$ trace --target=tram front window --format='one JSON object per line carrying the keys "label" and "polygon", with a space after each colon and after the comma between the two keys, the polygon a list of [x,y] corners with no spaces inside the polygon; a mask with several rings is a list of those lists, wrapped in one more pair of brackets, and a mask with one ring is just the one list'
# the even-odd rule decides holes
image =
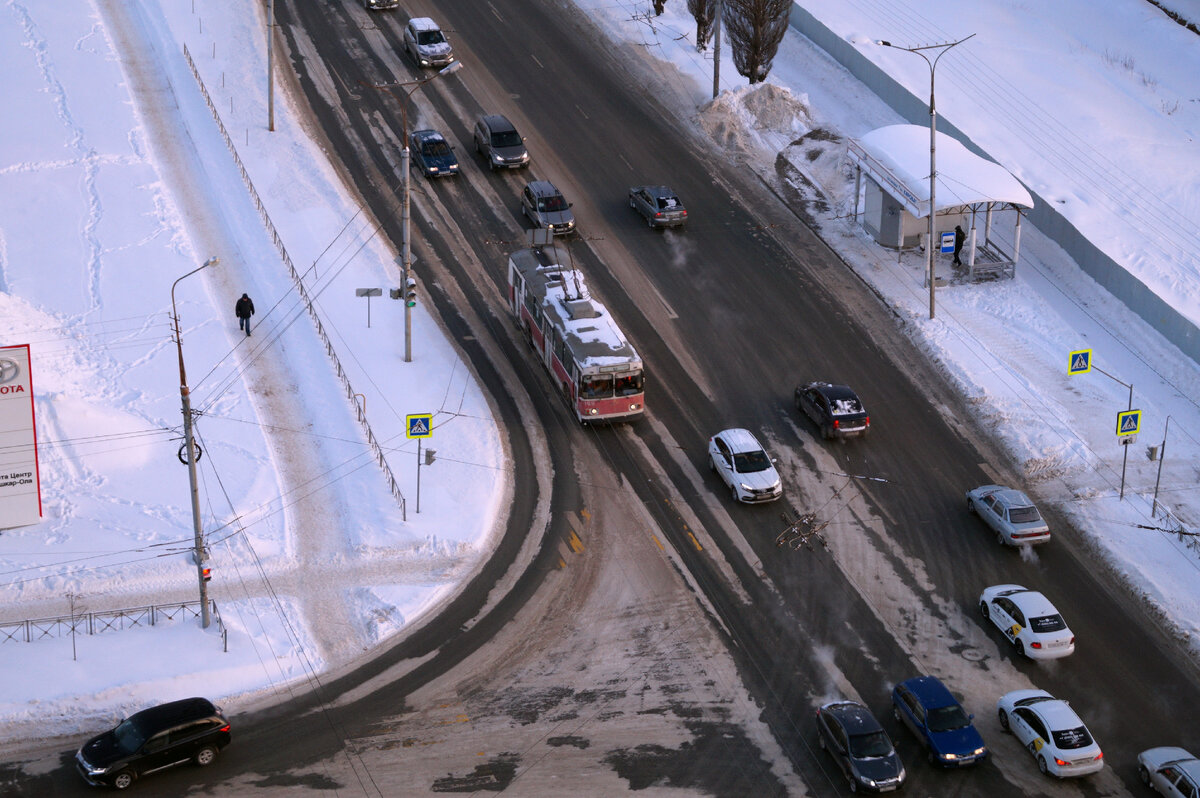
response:
{"label": "tram front window", "polygon": [[613,379],[611,375],[598,375],[583,378],[581,386],[581,398],[586,399],[596,399],[609,398],[613,396]]}
{"label": "tram front window", "polygon": [[630,375],[625,375],[617,377],[615,383],[615,392],[617,396],[628,396],[637,394],[643,392],[643,385],[644,379],[641,373]]}

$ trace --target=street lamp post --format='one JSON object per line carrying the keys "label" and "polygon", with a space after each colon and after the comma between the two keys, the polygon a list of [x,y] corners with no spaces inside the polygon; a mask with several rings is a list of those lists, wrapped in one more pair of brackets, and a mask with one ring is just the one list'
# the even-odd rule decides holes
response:
{"label": "street lamp post", "polygon": [[[378,84],[373,87],[389,92],[398,102],[401,110],[403,144],[402,157],[402,254],[401,265],[402,299],[404,303],[404,337],[405,349],[404,362],[411,362],[411,307],[408,297],[411,263],[410,226],[410,146],[407,119],[407,101],[417,90],[430,81],[438,77],[451,74],[462,68],[462,61],[455,61],[448,66],[433,74],[416,81],[394,84]],[[391,89],[410,87],[401,98]]]}
{"label": "street lamp post", "polygon": [[[876,40],[877,44],[914,53],[922,57],[930,68],[930,94],[929,105],[930,127],[930,193],[926,250],[927,258],[927,280],[929,288],[929,319],[935,319],[935,291],[934,248],[936,201],[936,112],[934,82],[936,66],[941,57],[952,48],[973,37],[974,33],[957,41],[916,47],[902,47],[883,40]],[[939,51],[932,61],[923,51],[934,50]]]}
{"label": "street lamp post", "polygon": [[171,291],[173,318],[178,355],[180,378],[180,388],[190,484],[192,512],[194,529],[194,558],[197,569],[201,610],[202,627],[207,629],[210,624],[210,617],[203,563],[207,557],[203,543],[198,489],[190,397],[184,366],[179,319],[175,302],[175,287],[183,279],[209,266],[218,265],[219,259],[214,256],[205,261],[201,266],[182,276],[173,283]]}

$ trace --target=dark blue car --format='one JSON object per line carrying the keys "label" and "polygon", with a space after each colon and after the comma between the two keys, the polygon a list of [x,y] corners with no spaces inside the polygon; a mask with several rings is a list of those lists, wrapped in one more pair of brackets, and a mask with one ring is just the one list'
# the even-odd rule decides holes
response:
{"label": "dark blue car", "polygon": [[431,178],[458,174],[459,167],[458,161],[450,145],[441,134],[434,130],[427,129],[413,132],[410,137],[410,154],[414,165],[421,169],[425,176]]}
{"label": "dark blue car", "polygon": [[928,762],[945,767],[960,767],[982,762],[987,756],[988,750],[981,736],[972,723],[973,715],[969,715],[941,682],[933,676],[922,676],[909,679],[896,685],[893,691],[893,708],[896,719],[913,732],[926,748]]}

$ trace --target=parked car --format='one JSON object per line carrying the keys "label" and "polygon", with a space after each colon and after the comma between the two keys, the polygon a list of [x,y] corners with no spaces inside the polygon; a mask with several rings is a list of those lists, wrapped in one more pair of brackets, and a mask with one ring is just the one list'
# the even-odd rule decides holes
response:
{"label": "parked car", "polygon": [[813,382],[796,387],[794,394],[796,409],[809,417],[817,426],[825,439],[844,438],[866,434],[870,426],[870,418],[855,392],[847,386],[835,385],[825,382]]}
{"label": "parked car", "polygon": [[1012,732],[1021,744],[1034,756],[1041,772],[1061,778],[1082,776],[1098,772],[1103,768],[1103,753],[1082,721],[1066,701],[1057,699],[1047,692],[1037,689],[1025,689],[1005,693],[998,702],[998,719],[1003,730]]}
{"label": "parked car", "polygon": [[166,703],[134,713],[111,730],[90,739],[76,753],[77,770],[89,784],[124,790],[141,776],[190,761],[200,766],[210,765],[221,751],[231,740],[230,725],[220,710],[207,699],[197,697]]}
{"label": "parked car", "polygon": [[980,734],[972,723],[973,716],[967,713],[942,682],[931,676],[922,676],[909,679],[896,685],[892,694],[894,716],[915,735],[926,749],[928,762],[947,767],[960,767],[980,763],[988,756],[988,750]]}
{"label": "parked car", "polygon": [[1200,761],[1184,749],[1175,747],[1157,747],[1141,752],[1138,756],[1138,772],[1143,782],[1161,794],[1173,798],[1200,798]]}
{"label": "parked car", "polygon": [[629,188],[629,205],[644,217],[650,228],[681,227],[686,224],[688,217],[687,210],[672,190],[665,186],[639,186]]}
{"label": "parked car", "polygon": [[1024,492],[998,485],[985,485],[966,492],[967,506],[970,512],[976,514],[996,532],[998,541],[1002,544],[1011,546],[1040,544],[1050,540],[1050,530],[1037,508]]}
{"label": "parked car", "polygon": [[1075,647],[1075,636],[1055,607],[1042,593],[1012,584],[990,586],[981,593],[979,605],[982,616],[991,621],[1015,646],[1017,653],[1036,660],[1061,658],[1073,654]]}
{"label": "parked car", "polygon": [[729,488],[735,501],[746,503],[762,503],[776,500],[782,496],[781,480],[772,460],[750,431],[745,429],[735,428],[722,431],[710,439],[708,448],[710,468],[717,473]]}
{"label": "parked car", "polygon": [[426,129],[413,132],[410,136],[410,152],[413,164],[420,168],[425,176],[429,178],[457,175],[459,169],[459,164],[452,147],[441,134],[434,130]]}
{"label": "parked car", "polygon": [[572,205],[550,181],[536,180],[527,184],[522,192],[522,211],[535,227],[549,230],[555,235],[562,235],[574,232],[576,224],[574,215],[571,210]]}
{"label": "parked car", "polygon": [[475,150],[486,158],[490,169],[505,168],[523,168],[529,165],[530,157],[524,143],[524,139],[517,131],[514,125],[502,114],[481,115],[477,120],[474,129],[474,138]]}
{"label": "parked car", "polygon": [[405,50],[418,67],[446,67],[454,61],[453,48],[435,21],[427,17],[413,17],[406,25],[403,33]]}
{"label": "parked car", "polygon": [[822,705],[817,711],[818,742],[821,748],[829,753],[848,780],[851,792],[888,792],[898,789],[906,780],[906,772],[891,740],[877,720],[865,706],[853,701],[836,701]]}
{"label": "parked car", "polygon": [[399,4],[399,0],[362,0],[364,8],[368,10],[389,10],[397,8]]}

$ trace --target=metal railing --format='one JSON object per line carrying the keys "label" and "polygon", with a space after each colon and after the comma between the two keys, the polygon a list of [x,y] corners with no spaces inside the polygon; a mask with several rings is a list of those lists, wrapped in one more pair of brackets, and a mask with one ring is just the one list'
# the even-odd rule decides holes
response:
{"label": "metal railing", "polygon": [[[61,638],[79,634],[94,635],[128,629],[157,626],[181,620],[198,619],[201,615],[201,605],[199,601],[152,605],[103,611],[81,612],[70,615],[16,621],[0,622],[0,645],[11,642],[35,642],[40,640]],[[210,600],[210,611],[217,622],[227,651],[227,633],[215,601]]]}
{"label": "metal railing", "polygon": [[406,501],[386,460],[385,455],[365,415],[365,411],[355,399],[355,393],[309,296],[306,288],[286,249],[284,244],[250,178],[210,96],[186,45],[184,45],[184,55],[208,107],[242,177],[244,183],[265,227],[288,270],[332,362],[349,400],[354,407],[356,417],[364,431],[366,438],[394,498],[398,503],[402,512],[402,519],[406,521]]}

